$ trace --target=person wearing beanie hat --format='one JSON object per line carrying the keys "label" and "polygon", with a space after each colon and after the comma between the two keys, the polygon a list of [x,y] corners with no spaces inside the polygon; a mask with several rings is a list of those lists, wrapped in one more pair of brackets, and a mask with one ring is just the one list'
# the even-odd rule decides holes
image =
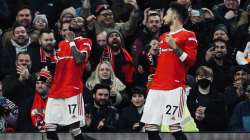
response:
{"label": "person wearing beanie hat", "polygon": [[42,30],[48,28],[48,22],[47,18],[45,14],[37,14],[33,20],[33,26],[34,30],[33,30],[31,34],[30,32],[30,37],[32,42],[37,42],[39,37],[39,35],[41,31]]}
{"label": "person wearing beanie hat", "polygon": [[99,4],[101,5],[97,5],[95,11],[94,10],[94,15],[98,15],[104,10],[111,10],[110,6],[106,4]]}
{"label": "person wearing beanie hat", "polygon": [[127,51],[124,44],[124,40],[122,35],[118,30],[112,29],[114,30],[110,30],[107,35],[107,47],[104,48],[100,61],[102,62],[104,61],[108,61],[112,64],[113,70],[114,70],[117,77],[127,86],[133,84],[134,80],[133,81],[133,77],[135,70],[131,54]]}
{"label": "person wearing beanie hat", "polygon": [[59,18],[56,24],[57,29],[60,30],[62,25],[62,24],[66,23],[70,23],[72,19],[76,16],[76,11],[74,7],[70,7],[65,9],[61,12],[61,13]]}
{"label": "person wearing beanie hat", "polygon": [[46,104],[47,102],[47,96],[50,86],[52,78],[52,76],[46,67],[45,69],[43,69],[37,74],[36,79],[36,90],[32,105],[31,112],[32,125],[40,132],[45,132],[46,128],[44,120]]}
{"label": "person wearing beanie hat", "polygon": [[70,22],[72,19],[73,18],[76,16],[76,12],[74,7],[70,7],[65,9],[61,12],[61,14],[59,20],[61,23]]}
{"label": "person wearing beanie hat", "polygon": [[34,28],[40,30],[48,27],[48,22],[47,18],[45,14],[39,14],[35,16],[33,20],[33,24]]}
{"label": "person wearing beanie hat", "polygon": [[223,24],[219,24],[215,26],[215,28],[213,36],[213,40],[218,39],[222,39],[226,41],[229,41],[229,35],[227,27]]}
{"label": "person wearing beanie hat", "polygon": [[42,69],[38,74],[36,78],[36,81],[40,81],[44,82],[48,84],[50,84],[52,80],[52,76],[50,72],[51,71],[49,71],[46,69]]}

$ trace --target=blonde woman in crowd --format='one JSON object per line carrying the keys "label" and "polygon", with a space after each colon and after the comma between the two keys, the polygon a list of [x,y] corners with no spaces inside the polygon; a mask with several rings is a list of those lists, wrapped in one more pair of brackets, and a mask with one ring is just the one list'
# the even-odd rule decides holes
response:
{"label": "blonde woman in crowd", "polygon": [[98,64],[95,71],[94,71],[86,82],[86,87],[85,92],[83,96],[87,98],[89,98],[84,101],[86,102],[84,103],[91,102],[90,100],[92,100],[92,97],[88,91],[88,90],[91,91],[94,87],[97,84],[102,83],[100,84],[105,84],[110,86],[111,90],[110,94],[111,104],[119,108],[120,107],[122,107],[125,102],[126,104],[127,97],[125,93],[126,86],[117,78],[112,68],[112,65],[107,61],[103,61]]}

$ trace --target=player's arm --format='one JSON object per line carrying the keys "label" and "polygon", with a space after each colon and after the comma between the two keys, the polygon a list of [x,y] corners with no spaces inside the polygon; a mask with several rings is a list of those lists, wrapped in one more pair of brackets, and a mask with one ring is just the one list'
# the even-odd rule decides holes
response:
{"label": "player's arm", "polygon": [[73,57],[75,60],[77,64],[81,64],[83,62],[87,55],[87,52],[83,52],[79,51],[77,47],[76,46],[75,42],[70,42],[70,45]]}
{"label": "player's arm", "polygon": [[176,45],[178,44],[176,44],[174,39],[171,37],[173,36],[167,35],[166,39],[165,39],[166,41],[173,50],[177,55],[181,61],[190,65],[193,65],[196,59],[196,57],[197,51],[196,53],[197,47],[197,42],[195,36],[193,35],[188,38],[186,44],[185,42],[184,50],[183,50]]}
{"label": "player's arm", "polygon": [[187,55],[185,59],[183,61],[186,65],[191,66],[195,63],[197,54],[197,48],[198,44],[196,43],[198,43],[194,33],[192,33],[187,39],[187,40],[183,49],[183,50]]}
{"label": "player's arm", "polygon": [[74,32],[70,31],[68,31],[65,36],[65,37],[69,42],[70,40],[69,46],[70,46],[73,57],[77,64],[81,64],[83,62],[84,58],[86,58],[87,55],[86,52],[83,52],[79,51],[79,50],[76,46],[75,42],[74,41],[75,36]]}

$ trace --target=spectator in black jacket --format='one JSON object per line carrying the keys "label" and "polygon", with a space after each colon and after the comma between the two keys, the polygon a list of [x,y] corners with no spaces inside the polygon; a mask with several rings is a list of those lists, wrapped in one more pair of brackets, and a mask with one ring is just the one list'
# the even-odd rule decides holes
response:
{"label": "spectator in black jacket", "polygon": [[140,122],[140,121],[142,114],[145,101],[145,89],[141,87],[137,87],[132,88],[131,93],[131,104],[127,107],[122,110],[121,111],[119,117],[119,121],[118,126],[121,131],[127,131],[125,132],[132,131],[142,131],[143,129],[144,124]]}
{"label": "spectator in black jacket", "polygon": [[234,68],[234,73],[233,80],[234,78],[232,85],[228,86],[225,91],[225,96],[227,100],[226,101],[228,108],[228,117],[231,118],[231,116],[236,105],[242,101],[244,101],[246,99],[246,95],[245,97],[243,86],[248,79],[248,70],[247,66],[239,65]]}
{"label": "spectator in black jacket", "polygon": [[115,131],[117,127],[118,116],[116,108],[110,105],[109,106],[110,91],[110,87],[106,85],[100,84],[96,84],[92,92],[93,93],[94,103],[92,104],[87,104],[85,107],[85,113],[86,121],[85,119],[86,124],[85,129],[88,131],[96,131],[100,132],[107,131]]}
{"label": "spectator in black jacket", "polygon": [[196,85],[192,90],[191,88],[190,94],[188,97],[187,102],[190,112],[193,118],[195,118],[195,121],[200,131],[222,131],[227,129],[227,119],[226,106],[223,94],[222,94],[214,89],[212,85],[213,81],[213,73],[212,69],[206,66],[202,66],[197,69],[196,74]]}
{"label": "spectator in black jacket", "polygon": [[13,36],[10,42],[5,46],[3,46],[1,54],[2,64],[1,68],[4,76],[11,74],[15,74],[16,67],[15,64],[16,59],[16,55],[21,52],[28,52],[32,62],[32,67],[31,71],[34,72],[38,72],[39,70],[39,47],[32,43],[30,38],[25,27],[24,26],[17,23],[13,26]]}
{"label": "spectator in black jacket", "polygon": [[15,131],[16,123],[18,115],[18,108],[13,102],[6,98],[2,96],[2,83],[0,80],[0,133],[3,132],[11,132]]}
{"label": "spectator in black jacket", "polygon": [[231,118],[230,125],[230,129],[236,131],[247,132],[245,131],[250,132],[250,100],[250,82],[248,81],[245,85],[245,87],[244,92],[246,96],[246,100],[241,102],[238,104],[236,106],[234,110],[233,114]]}
{"label": "spectator in black jacket", "polygon": [[11,75],[6,76],[3,80],[3,96],[9,99],[15,104],[19,107],[19,113],[17,123],[17,132],[29,132],[35,130],[32,126],[30,114],[32,103],[34,96],[34,92],[35,82],[34,78],[30,72],[31,63],[31,59],[29,54],[26,52],[21,52],[17,54],[16,65],[16,73]]}

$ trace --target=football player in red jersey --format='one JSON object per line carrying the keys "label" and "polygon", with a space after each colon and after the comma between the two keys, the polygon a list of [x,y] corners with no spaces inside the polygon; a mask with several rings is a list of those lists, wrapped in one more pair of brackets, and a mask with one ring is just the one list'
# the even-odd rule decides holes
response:
{"label": "football player in red jersey", "polygon": [[182,122],[184,118],[183,114],[186,101],[185,89],[186,81],[186,75],[189,69],[195,62],[197,50],[197,41],[194,33],[183,28],[183,24],[188,16],[188,11],[184,6],[174,2],[170,4],[168,11],[167,10],[163,19],[164,20],[164,24],[170,26],[170,32],[163,33],[160,37],[160,53],[158,57],[156,71],[148,93],[141,122],[145,122],[145,128],[148,133],[149,140],[160,140],[159,131],[159,127],[162,125],[168,125],[170,129],[176,140],[187,140],[186,136],[182,132],[181,122]]}
{"label": "football player in red jersey", "polygon": [[92,45],[92,41],[90,39],[81,37],[81,32],[74,31],[73,25],[72,28],[70,22],[70,30],[65,33],[65,39],[58,43],[58,49],[56,53],[56,66],[55,73],[51,88],[48,94],[48,99],[45,112],[45,119],[47,131],[47,138],[50,140],[57,140],[59,139],[56,132],[57,125],[69,126],[70,130],[69,130],[75,140],[82,140],[89,139],[87,135],[82,135],[80,127],[80,122],[85,122],[84,102],[82,96],[83,87],[83,83],[82,79]]}

